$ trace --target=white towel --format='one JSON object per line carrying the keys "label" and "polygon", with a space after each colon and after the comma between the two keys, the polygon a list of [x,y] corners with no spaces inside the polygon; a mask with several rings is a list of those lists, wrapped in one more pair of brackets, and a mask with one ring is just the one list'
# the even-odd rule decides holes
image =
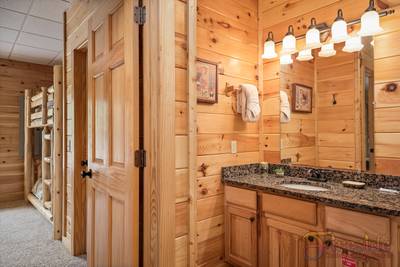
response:
{"label": "white towel", "polygon": [[240,88],[240,92],[237,96],[237,112],[242,114],[243,121],[248,122],[255,122],[259,119],[261,111],[259,103],[258,89],[254,85],[250,84],[242,84],[238,87]]}
{"label": "white towel", "polygon": [[283,123],[287,123],[290,121],[291,117],[291,112],[290,105],[287,93],[284,91],[280,91],[280,121]]}

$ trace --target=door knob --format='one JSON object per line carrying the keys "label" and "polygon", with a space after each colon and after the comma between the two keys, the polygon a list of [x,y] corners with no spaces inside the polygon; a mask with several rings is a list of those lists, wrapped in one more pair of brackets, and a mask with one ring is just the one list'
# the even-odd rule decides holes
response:
{"label": "door knob", "polygon": [[83,178],[87,177],[92,178],[92,170],[90,169],[87,171],[82,171],[81,174],[82,179]]}

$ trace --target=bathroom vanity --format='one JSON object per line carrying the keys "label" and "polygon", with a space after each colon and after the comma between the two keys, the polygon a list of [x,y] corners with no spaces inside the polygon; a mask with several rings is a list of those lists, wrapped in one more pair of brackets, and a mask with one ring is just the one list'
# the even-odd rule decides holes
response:
{"label": "bathroom vanity", "polygon": [[[303,266],[385,266],[399,266],[400,217],[400,194],[392,192],[383,192],[380,188],[399,189],[400,177],[386,176],[356,172],[296,166],[252,164],[222,168],[225,190],[225,256],[227,261],[236,266],[288,266],[292,267]],[[344,187],[341,182],[350,179],[366,182],[366,187],[362,189]],[[285,170],[284,176],[274,174],[274,169],[279,167]],[[320,171],[319,179],[327,182],[316,181],[315,176],[309,173]]]}

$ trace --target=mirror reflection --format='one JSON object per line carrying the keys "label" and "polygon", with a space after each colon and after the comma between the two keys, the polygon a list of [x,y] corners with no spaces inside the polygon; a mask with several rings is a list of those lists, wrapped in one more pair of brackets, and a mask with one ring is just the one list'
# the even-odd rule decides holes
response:
{"label": "mirror reflection", "polygon": [[364,48],[359,52],[346,52],[346,47],[342,44],[333,46],[336,51],[336,56],[323,57],[313,50],[313,60],[307,60],[307,55],[297,55],[307,61],[294,60],[292,64],[281,65],[280,74],[281,120],[281,159],[284,163],[358,170],[374,172],[374,66],[373,62],[374,54],[373,42],[371,37],[362,37]]}

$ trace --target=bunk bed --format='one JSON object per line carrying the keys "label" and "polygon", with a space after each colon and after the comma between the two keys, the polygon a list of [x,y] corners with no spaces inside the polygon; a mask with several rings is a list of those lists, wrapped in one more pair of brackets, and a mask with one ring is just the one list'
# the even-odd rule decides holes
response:
{"label": "bunk bed", "polygon": [[[24,144],[25,148],[24,160],[25,164],[24,183],[25,198],[52,224],[54,229],[53,234],[54,239],[61,239],[62,193],[62,155],[61,151],[62,147],[62,66],[54,66],[54,76],[53,85],[47,88],[42,86],[40,91],[31,89],[25,89],[25,140]],[[41,135],[41,142],[34,142],[34,131],[39,131]],[[39,157],[33,153],[37,145],[41,145],[41,154]]]}

